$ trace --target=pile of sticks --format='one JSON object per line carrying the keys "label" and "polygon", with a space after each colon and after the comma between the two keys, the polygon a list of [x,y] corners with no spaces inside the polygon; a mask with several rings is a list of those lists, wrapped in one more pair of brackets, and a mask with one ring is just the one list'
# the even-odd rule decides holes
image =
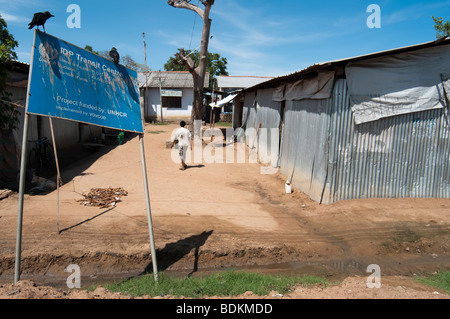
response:
{"label": "pile of sticks", "polygon": [[102,209],[115,207],[118,202],[121,202],[121,196],[127,196],[129,193],[122,188],[109,188],[105,189],[99,188],[92,188],[88,194],[82,194],[86,198],[77,201],[86,206],[97,207]]}
{"label": "pile of sticks", "polygon": [[0,200],[7,198],[13,194],[14,193],[10,190],[4,189],[0,189]]}

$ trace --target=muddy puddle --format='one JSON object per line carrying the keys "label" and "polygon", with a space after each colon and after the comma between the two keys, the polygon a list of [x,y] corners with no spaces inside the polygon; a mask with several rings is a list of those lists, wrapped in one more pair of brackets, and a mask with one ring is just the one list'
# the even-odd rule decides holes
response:
{"label": "muddy puddle", "polygon": [[[310,275],[319,276],[327,279],[332,282],[340,281],[349,276],[358,276],[363,277],[370,276],[373,272],[368,268],[370,264],[378,266],[382,276],[404,276],[429,275],[438,271],[450,269],[450,256],[441,256],[437,257],[429,256],[419,256],[411,258],[398,260],[391,258],[368,258],[322,261],[312,261],[308,262],[296,261],[264,265],[215,267],[207,268],[200,268],[194,271],[194,268],[186,268],[176,269],[170,268],[160,272],[172,277],[179,278],[185,278],[189,276],[199,277],[206,276],[222,271],[231,270],[263,273],[261,274],[296,276]],[[81,275],[81,288],[88,289],[98,285],[102,285],[113,282],[119,282],[132,277],[136,277],[142,275],[143,271],[135,271],[115,272],[110,268],[107,273],[102,274],[98,273]],[[21,280],[30,280],[41,286],[48,286],[61,289],[67,289],[67,280],[70,274],[54,273],[47,273],[43,274],[36,270],[34,273],[25,273],[21,275]],[[0,276],[0,285],[9,284],[14,281],[14,276],[9,272]]]}
{"label": "muddy puddle", "polygon": [[380,267],[381,275],[392,276],[403,276],[426,275],[434,273],[441,270],[446,270],[450,269],[450,256],[444,256],[438,259],[426,256],[422,256],[408,260],[382,259],[371,259],[369,258],[356,260],[352,259],[327,261],[307,262],[297,261],[265,265],[251,266],[229,267],[220,269],[214,268],[209,268],[201,269],[194,273],[187,270],[168,270],[164,271],[165,274],[176,277],[185,277],[191,274],[194,276],[202,276],[225,270],[231,270],[255,272],[273,275],[299,276],[308,275],[320,276],[325,278],[339,280],[351,276],[369,276],[372,272],[368,266],[375,265]]}

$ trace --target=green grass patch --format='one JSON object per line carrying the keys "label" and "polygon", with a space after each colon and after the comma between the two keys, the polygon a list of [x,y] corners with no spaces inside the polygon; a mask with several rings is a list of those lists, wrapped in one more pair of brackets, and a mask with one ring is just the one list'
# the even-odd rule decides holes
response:
{"label": "green grass patch", "polygon": [[325,286],[329,283],[323,278],[312,276],[299,276],[295,277],[276,275],[278,276],[255,273],[235,271],[220,272],[203,278],[188,277],[183,279],[170,277],[162,273],[159,276],[158,283],[155,283],[153,274],[134,278],[115,284],[104,285],[105,288],[113,292],[118,292],[136,297],[141,296],[161,296],[170,295],[178,297],[199,298],[206,296],[236,296],[244,293],[250,291],[258,295],[267,295],[272,291],[276,291],[283,294],[293,290],[296,286],[312,286],[316,285]]}
{"label": "green grass patch", "polygon": [[232,127],[233,125],[233,123],[229,122],[219,122],[214,125],[218,126],[227,127]]}
{"label": "green grass patch", "polygon": [[450,271],[443,271],[431,276],[423,277],[419,277],[415,278],[416,281],[422,284],[423,284],[437,288],[444,290],[446,293],[450,294]]}
{"label": "green grass patch", "polygon": [[163,126],[173,124],[170,122],[156,122],[158,123],[153,123],[150,125],[159,126]]}
{"label": "green grass patch", "polygon": [[158,134],[162,134],[166,132],[164,131],[148,131],[148,133],[157,135]]}

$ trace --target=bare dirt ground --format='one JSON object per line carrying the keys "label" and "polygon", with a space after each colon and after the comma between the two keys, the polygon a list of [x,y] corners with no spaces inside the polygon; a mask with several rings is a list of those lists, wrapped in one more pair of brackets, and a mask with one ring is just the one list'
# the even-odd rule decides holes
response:
{"label": "bare dirt ground", "polygon": [[[282,297],[275,293],[263,298],[344,298],[429,299],[450,297],[443,291],[418,284],[414,280],[414,275],[427,275],[450,268],[450,199],[370,199],[339,202],[331,205],[319,205],[297,190],[290,194],[285,193],[285,175],[260,175],[261,164],[237,163],[213,163],[191,164],[188,170],[180,172],[178,164],[172,161],[166,142],[177,125],[158,126],[147,125],[144,139],[149,181],[152,214],[159,270],[171,275],[184,276],[190,273],[197,275],[229,268],[273,273],[321,275],[332,281],[343,280],[341,284],[329,287],[300,288]],[[78,298],[107,299],[129,297],[110,293],[100,287],[93,292],[64,289],[68,275],[64,270],[72,263],[81,268],[82,288],[88,288],[90,284],[123,278],[152,270],[149,233],[138,138],[129,138],[125,144],[99,151],[79,162],[61,167],[63,182],[59,197],[59,235],[57,231],[57,191],[44,195],[25,195],[22,252],[22,281],[13,286],[17,220],[17,193],[0,201],[0,299]],[[113,209],[103,209],[83,206],[79,201],[92,188],[124,188],[128,193]],[[370,289],[366,287],[367,267],[376,263],[381,269],[381,288]],[[236,298],[260,298],[250,293]]]}

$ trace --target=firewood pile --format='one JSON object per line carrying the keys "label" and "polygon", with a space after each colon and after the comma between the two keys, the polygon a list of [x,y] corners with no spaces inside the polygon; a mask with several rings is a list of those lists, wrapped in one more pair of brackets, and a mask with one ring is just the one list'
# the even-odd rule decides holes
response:
{"label": "firewood pile", "polygon": [[6,198],[7,198],[13,194],[14,193],[10,190],[4,189],[0,189],[0,200],[2,200]]}
{"label": "firewood pile", "polygon": [[121,196],[127,196],[129,193],[122,188],[108,188],[104,189],[100,188],[92,188],[88,194],[83,194],[84,199],[77,201],[86,206],[98,207],[102,209],[115,207],[118,202],[121,202]]}

